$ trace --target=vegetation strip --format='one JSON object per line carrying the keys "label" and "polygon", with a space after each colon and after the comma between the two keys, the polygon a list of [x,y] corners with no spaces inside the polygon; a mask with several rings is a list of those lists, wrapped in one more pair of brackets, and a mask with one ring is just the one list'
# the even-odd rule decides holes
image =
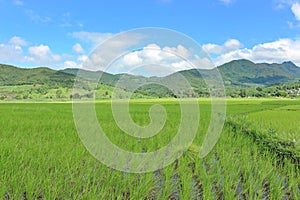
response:
{"label": "vegetation strip", "polygon": [[241,134],[241,133],[247,136],[252,138],[254,142],[258,144],[261,148],[265,150],[269,150],[275,153],[278,157],[282,159],[287,158],[291,160],[299,170],[300,168],[300,149],[297,149],[294,141],[284,141],[281,139],[269,133],[265,133],[260,130],[251,127],[251,124],[240,117],[240,118],[228,118],[225,124],[226,126],[230,127],[235,134]]}

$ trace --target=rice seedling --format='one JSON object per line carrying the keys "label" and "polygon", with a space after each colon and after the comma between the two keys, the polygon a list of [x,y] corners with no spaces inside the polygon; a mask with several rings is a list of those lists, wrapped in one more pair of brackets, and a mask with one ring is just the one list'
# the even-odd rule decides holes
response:
{"label": "rice seedling", "polygon": [[[297,122],[299,115],[295,110],[299,109],[300,102],[295,101],[273,100],[228,100],[227,111],[228,117],[219,141],[211,152],[203,159],[198,158],[198,154],[210,120],[211,105],[208,99],[199,99],[201,118],[199,124],[199,129],[195,139],[188,151],[171,165],[153,172],[138,174],[126,173],[109,168],[91,156],[82,143],[75,129],[72,113],[72,105],[68,103],[0,103],[0,198],[5,199],[300,199],[299,168],[295,167],[294,158],[298,158],[299,152],[298,143],[289,145],[292,135],[298,142],[299,134]],[[130,102],[130,113],[133,120],[140,125],[147,125],[150,121],[148,110],[153,103],[158,103],[165,107],[168,117],[165,125],[159,133],[151,138],[135,138],[126,134],[118,127],[113,118],[109,101],[96,102],[97,117],[108,138],[115,144],[129,151],[136,152],[150,152],[167,145],[177,132],[180,121],[180,106],[176,100],[138,100]],[[272,135],[271,129],[276,130],[276,136]],[[288,152],[293,152],[292,156],[286,156]]]}

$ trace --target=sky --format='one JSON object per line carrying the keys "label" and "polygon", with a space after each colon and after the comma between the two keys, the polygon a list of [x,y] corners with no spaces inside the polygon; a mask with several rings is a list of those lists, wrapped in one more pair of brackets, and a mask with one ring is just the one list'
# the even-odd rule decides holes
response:
{"label": "sky", "polygon": [[[89,59],[92,52],[102,42],[112,38],[116,35],[134,29],[146,27],[158,27],[176,31],[194,40],[207,55],[213,65],[217,66],[232,60],[244,58],[256,62],[279,63],[290,60],[300,67],[300,1],[294,0],[180,0],[87,0],[83,1],[69,0],[60,1],[56,0],[0,0],[0,63],[9,64],[21,67],[33,67],[44,66],[56,69],[82,67]],[[134,65],[142,63],[146,60],[156,59],[155,63],[169,57],[163,51],[167,49],[173,49],[176,53],[187,55],[190,51],[189,47],[179,41],[173,46],[152,42],[138,52],[130,52],[119,60],[119,65]],[[170,64],[177,70],[189,68],[178,60]],[[151,47],[157,50],[155,55],[147,53],[147,47]],[[121,50],[125,50],[124,46],[117,46]],[[122,73],[126,68],[119,67]]]}

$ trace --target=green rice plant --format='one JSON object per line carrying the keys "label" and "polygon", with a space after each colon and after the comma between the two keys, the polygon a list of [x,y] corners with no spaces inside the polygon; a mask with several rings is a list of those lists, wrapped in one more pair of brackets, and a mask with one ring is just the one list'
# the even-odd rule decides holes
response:
{"label": "green rice plant", "polygon": [[[199,130],[191,147],[174,163],[160,170],[143,174],[134,174],[117,171],[109,168],[91,156],[82,143],[75,129],[72,113],[72,105],[68,103],[0,103],[0,198],[9,199],[77,199],[206,199],[268,199],[300,199],[299,168],[295,168],[295,163],[292,159],[298,159],[298,153],[297,144],[293,145],[288,139],[292,137],[298,137],[298,132],[291,132],[297,129],[298,112],[290,109],[298,109],[299,102],[293,101],[266,99],[228,100],[228,117],[219,141],[211,152],[202,160],[198,156],[210,119],[211,106],[209,99],[199,99],[200,117]],[[134,138],[126,134],[118,127],[113,118],[109,101],[100,101],[96,103],[97,116],[105,132],[112,142],[129,151],[138,152],[150,152],[165,146],[174,137],[177,132],[180,121],[180,107],[177,100],[133,100],[130,104],[130,115],[138,125],[147,125],[150,121],[148,110],[153,103],[158,103],[165,107],[168,117],[165,125],[161,131],[153,137],[148,139]],[[280,125],[280,118],[290,116],[290,123],[284,119]],[[282,133],[281,130],[290,130],[291,134]],[[282,156],[291,152],[293,156]],[[274,129],[277,136],[273,133],[270,129]],[[273,119],[268,121],[270,114]]]}

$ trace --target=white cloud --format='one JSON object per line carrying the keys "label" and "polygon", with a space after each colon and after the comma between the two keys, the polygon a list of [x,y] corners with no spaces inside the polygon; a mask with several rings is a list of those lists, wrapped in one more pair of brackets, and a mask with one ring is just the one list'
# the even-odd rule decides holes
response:
{"label": "white cloud", "polygon": [[170,46],[161,47],[156,44],[149,44],[142,49],[132,52],[130,52],[117,60],[110,66],[109,71],[113,73],[134,73],[134,71],[139,71],[145,73],[144,75],[164,76],[169,74],[180,70],[184,70],[194,68],[213,68],[213,63],[207,58],[202,58],[194,55],[192,50],[187,48],[182,45],[178,45],[177,47],[168,47]]}
{"label": "white cloud", "polygon": [[23,51],[21,47],[17,45],[5,44],[0,44],[0,58],[1,62],[24,62]]}
{"label": "white cloud", "polygon": [[165,47],[164,46],[163,51],[165,51],[169,52],[174,53],[179,56],[183,58],[188,58],[190,57],[192,52],[183,46],[181,45],[176,46],[178,47]]}
{"label": "white cloud", "polygon": [[[146,65],[161,64],[168,65],[174,62],[175,63],[176,63],[183,59],[180,57],[184,57],[188,58],[185,56],[189,54],[188,50],[181,45],[177,47],[169,47],[167,46],[162,48],[156,44],[149,44],[142,49],[138,51],[131,52],[127,54],[121,59],[122,65],[129,67],[133,67],[141,64]],[[181,55],[180,53],[182,53],[186,55]]]}
{"label": "white cloud", "polygon": [[15,36],[14,36],[6,43],[0,43],[0,60],[3,62],[22,62],[26,59],[24,59],[22,46],[23,46],[27,45],[27,41],[19,37]]}
{"label": "white cloud", "polygon": [[284,61],[293,61],[296,65],[300,66],[300,39],[292,39],[286,38],[284,39],[280,39],[276,41],[260,44],[256,45],[251,48],[246,48],[234,50],[220,55],[213,59],[216,65],[220,65],[235,59],[248,59],[254,62],[280,63]]}
{"label": "white cloud", "polygon": [[[66,54],[59,55],[52,52],[49,46],[41,44],[42,45],[31,46],[27,47],[29,42],[22,38],[17,36],[14,36],[5,43],[0,43],[0,60],[1,62],[17,64],[24,64],[32,66],[41,66],[41,65],[55,68],[60,67],[64,67],[65,65],[72,66],[71,60],[73,60],[74,56]],[[78,63],[82,63],[84,57],[81,58],[82,61],[78,60]]]}
{"label": "white cloud", "polygon": [[49,46],[45,45],[38,45],[40,46],[35,46],[29,47],[28,51],[28,55],[29,55],[27,58],[28,61],[33,62],[37,64],[48,65],[50,65],[58,63],[62,60],[62,57],[59,55],[53,54],[51,51]]}
{"label": "white cloud", "polygon": [[73,61],[65,61],[64,64],[64,68],[78,68],[79,67],[77,63]]}
{"label": "white cloud", "polygon": [[143,61],[143,59],[139,57],[138,52],[133,52],[131,53],[130,53],[124,56],[123,61],[124,65],[128,65],[131,66],[136,65],[140,65]]}
{"label": "white cloud", "polygon": [[79,43],[76,43],[73,47],[73,49],[72,47],[73,52],[78,53],[84,53],[84,49],[82,47]]}
{"label": "white cloud", "polygon": [[13,37],[9,40],[9,44],[21,46],[26,46],[27,45],[27,41],[21,38],[22,37],[15,36]]}
{"label": "white cloud", "polygon": [[203,45],[202,47],[203,51],[204,51],[209,54],[221,54],[229,52],[233,50],[235,50],[241,47],[242,45],[238,40],[234,39],[228,39],[223,45],[211,44],[211,43]]}
{"label": "white cloud", "polygon": [[[191,58],[199,63],[203,63],[197,58],[192,57],[192,51],[181,45],[176,46],[178,47],[170,47],[166,46],[162,48],[156,44],[149,44],[140,50],[127,53],[125,56],[120,56],[126,51],[126,47],[136,44],[141,36],[136,35],[132,35],[125,38],[121,37],[111,42],[106,42],[102,48],[98,49],[96,48],[94,52],[89,56],[80,54],[74,59],[75,56],[67,55],[58,55],[52,52],[49,46],[41,44],[41,45],[32,46],[28,47],[27,51],[23,52],[22,47],[27,44],[27,41],[17,36],[12,37],[7,44],[0,44],[0,59],[7,62],[31,63],[34,65],[40,65],[52,67],[73,68],[80,68],[88,66],[92,63],[90,70],[105,70],[101,64],[107,64],[109,59],[113,59],[120,57],[116,73],[125,72],[130,72],[130,69],[142,65],[152,65],[152,71],[156,69],[160,66],[167,66],[163,71],[159,69],[157,75],[161,74],[165,75],[178,70],[193,68],[193,65],[181,59],[183,57],[187,59]],[[85,53],[79,43],[76,43],[73,47],[73,51],[77,53]],[[153,66],[157,67],[154,69]]]}
{"label": "white cloud", "polygon": [[171,65],[174,69],[174,71],[180,71],[190,69],[196,69],[194,68],[201,69],[210,69],[214,67],[215,67],[211,60],[208,59],[210,58],[203,57],[205,58],[200,58],[197,56],[196,55],[196,59],[192,59],[187,61],[185,60],[181,60],[177,62],[171,63]]}
{"label": "white cloud", "polygon": [[86,61],[88,58],[88,56],[84,55],[82,55],[78,57],[77,60],[82,63]]}
{"label": "white cloud", "polygon": [[224,45],[225,48],[231,50],[240,48],[242,45],[238,40],[234,39],[229,39],[231,40],[227,40]]}
{"label": "white cloud", "polygon": [[[77,62],[81,62],[81,67],[91,70],[104,70],[107,65],[115,59],[119,57],[122,53],[126,51],[126,47],[139,42],[139,37],[131,36],[127,34],[125,38],[121,35],[117,36],[112,40],[107,40],[116,34],[109,33],[89,32],[83,31],[77,32],[69,33],[70,36],[77,39],[86,44],[91,45],[90,48],[92,51],[91,55],[87,56],[79,57]],[[98,46],[101,44],[101,47]]]}
{"label": "white cloud", "polygon": [[177,47],[172,47],[166,46],[162,48],[156,44],[150,44],[143,48],[143,50],[138,54],[141,56],[145,59],[149,60],[154,63],[155,62],[159,62],[163,60],[171,61],[180,59],[180,60],[184,59],[188,59],[190,58],[192,54],[192,50],[186,48],[182,45],[178,45]]}
{"label": "white cloud", "polygon": [[160,62],[163,58],[167,56],[163,54],[165,54],[157,44],[150,44],[145,47],[144,47],[142,51],[139,52],[139,56],[141,56],[150,63],[155,63]]}
{"label": "white cloud", "polygon": [[[157,71],[156,75],[165,75],[173,71],[183,70],[196,67],[201,68],[210,68],[216,65],[220,65],[235,59],[248,59],[255,62],[280,63],[284,61],[291,61],[300,66],[300,38],[291,39],[289,38],[279,39],[275,41],[259,44],[249,48],[243,48],[241,42],[235,39],[230,39],[221,44],[214,44],[212,43],[203,45],[202,49],[212,55],[213,64],[208,58],[197,56],[193,50],[183,45],[171,46],[160,46],[154,43],[146,45],[144,48],[133,51],[123,55],[124,52],[131,50],[128,48],[136,45],[138,47],[143,36],[141,35],[125,35],[127,36],[117,35],[113,41],[105,41],[99,50],[97,47],[90,56],[84,55],[84,51],[80,43],[76,43],[73,47],[73,51],[81,54],[67,55],[53,53],[48,45],[27,46],[29,42],[22,38],[17,36],[13,37],[5,43],[0,44],[0,60],[4,62],[25,63],[54,67],[78,67],[93,70],[107,70],[103,68],[112,62],[114,66],[109,68],[108,71],[115,73],[128,72],[137,67],[144,66],[152,66],[152,71]],[[89,42],[99,42],[101,38],[97,37],[97,34],[87,34]],[[165,65],[165,70],[156,70]],[[79,34],[81,37],[88,32],[83,32],[83,35]],[[189,62],[184,61],[182,58],[186,58]],[[110,71],[113,67],[115,71]]]}
{"label": "white cloud", "polygon": [[215,65],[211,59],[207,57],[200,57],[197,55],[196,54],[192,60],[191,58],[191,63],[193,64],[194,68],[205,69],[211,69],[215,67]]}
{"label": "white cloud", "polygon": [[294,3],[291,8],[292,11],[298,21],[300,21],[300,3]]}
{"label": "white cloud", "polygon": [[[125,53],[123,52],[130,51],[133,45],[138,45],[140,41],[143,36],[139,34],[133,34],[118,34],[114,36],[113,40],[105,40],[100,46],[98,43],[94,43],[94,46],[97,46],[92,52],[88,59],[84,62],[84,66],[86,69],[93,70],[105,70],[106,67],[112,62],[117,59]],[[92,41],[96,42],[105,39],[102,37],[94,37],[94,35],[95,34],[87,34],[93,37],[91,37],[91,41]],[[108,37],[107,35],[104,37]]]}
{"label": "white cloud", "polygon": [[28,50],[30,55],[37,57],[43,57],[49,54],[51,54],[51,52],[49,46],[44,45],[40,45],[38,46],[34,46],[29,48],[29,50]]}
{"label": "white cloud", "polygon": [[222,52],[223,47],[220,45],[209,43],[210,44],[206,44],[202,46],[203,51],[207,52],[209,54],[221,54]]}
{"label": "white cloud", "polygon": [[191,65],[184,60],[177,62],[171,64],[172,67],[174,67],[175,71],[178,71],[187,69],[192,68],[192,65]]}

